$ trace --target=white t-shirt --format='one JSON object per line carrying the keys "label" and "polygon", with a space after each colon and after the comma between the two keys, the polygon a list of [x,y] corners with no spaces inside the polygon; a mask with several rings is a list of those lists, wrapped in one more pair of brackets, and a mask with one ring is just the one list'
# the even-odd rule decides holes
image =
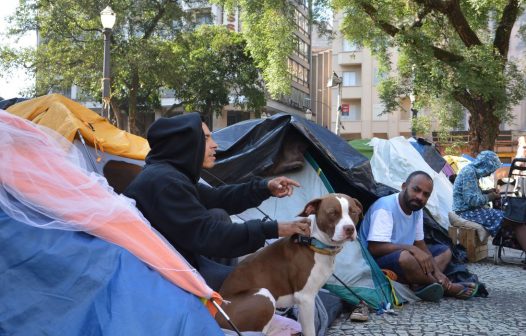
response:
{"label": "white t-shirt", "polygon": [[364,244],[368,241],[387,242],[395,244],[407,244],[411,245],[416,241],[424,239],[423,222],[423,210],[415,211],[408,215],[401,209],[398,199],[398,194],[393,194],[379,199],[371,207],[365,217],[360,229],[361,233],[361,238],[365,238]]}

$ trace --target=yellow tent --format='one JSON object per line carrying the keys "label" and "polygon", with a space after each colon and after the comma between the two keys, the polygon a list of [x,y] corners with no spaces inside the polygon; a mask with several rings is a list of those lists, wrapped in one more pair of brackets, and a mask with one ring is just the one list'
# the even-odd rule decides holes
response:
{"label": "yellow tent", "polygon": [[448,155],[443,156],[443,157],[446,161],[452,168],[454,170],[455,174],[458,174],[462,168],[464,168],[468,163],[469,165],[470,161],[464,157],[458,156]]}
{"label": "yellow tent", "polygon": [[45,126],[54,130],[70,141],[73,142],[78,130],[89,145],[108,153],[132,159],[143,160],[150,149],[147,140],[143,138],[121,130],[114,126],[98,114],[82,105],[59,94],[52,94],[18,103],[8,108],[7,111],[13,114],[31,121],[37,124]]}

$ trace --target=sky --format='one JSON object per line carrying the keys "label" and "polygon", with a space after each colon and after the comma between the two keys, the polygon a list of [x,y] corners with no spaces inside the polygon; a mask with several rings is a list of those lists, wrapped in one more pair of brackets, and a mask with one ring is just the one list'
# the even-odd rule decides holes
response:
{"label": "sky", "polygon": [[[36,33],[28,34],[17,40],[13,38],[7,39],[4,34],[7,32],[8,24],[6,21],[7,17],[14,14],[20,0],[1,0],[2,6],[2,10],[0,10],[0,43],[4,46],[6,45],[10,47],[17,46],[21,47],[36,46]],[[22,71],[13,71],[9,73],[0,74],[0,97],[7,99],[20,96],[19,92],[30,87],[34,84],[34,79],[28,76]]]}

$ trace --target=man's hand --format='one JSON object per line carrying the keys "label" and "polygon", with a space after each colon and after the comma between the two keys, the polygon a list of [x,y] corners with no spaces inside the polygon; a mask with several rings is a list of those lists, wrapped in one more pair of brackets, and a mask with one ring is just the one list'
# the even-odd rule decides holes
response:
{"label": "man's hand", "polygon": [[493,201],[497,199],[500,199],[500,194],[496,192],[493,191],[489,193],[488,192],[487,197],[489,202]]}
{"label": "man's hand", "polygon": [[293,192],[293,186],[300,187],[299,183],[293,180],[283,176],[269,180],[268,185],[269,190],[273,196],[281,198],[287,196],[291,196]]}
{"label": "man's hand", "polygon": [[421,249],[416,246],[412,246],[412,247],[409,251],[414,257],[417,261],[426,275],[432,275],[434,268],[432,259],[433,257],[429,254],[425,252]]}
{"label": "man's hand", "polygon": [[300,219],[288,222],[278,222],[278,236],[282,237],[289,236],[297,233],[304,236],[310,236],[310,218],[300,218]]}

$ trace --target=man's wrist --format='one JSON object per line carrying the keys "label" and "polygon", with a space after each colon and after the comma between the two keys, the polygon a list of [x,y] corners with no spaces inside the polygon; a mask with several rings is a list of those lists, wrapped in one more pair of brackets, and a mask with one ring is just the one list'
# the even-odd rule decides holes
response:
{"label": "man's wrist", "polygon": [[267,239],[279,238],[279,226],[280,224],[275,220],[267,220],[262,222],[263,231],[266,238]]}

